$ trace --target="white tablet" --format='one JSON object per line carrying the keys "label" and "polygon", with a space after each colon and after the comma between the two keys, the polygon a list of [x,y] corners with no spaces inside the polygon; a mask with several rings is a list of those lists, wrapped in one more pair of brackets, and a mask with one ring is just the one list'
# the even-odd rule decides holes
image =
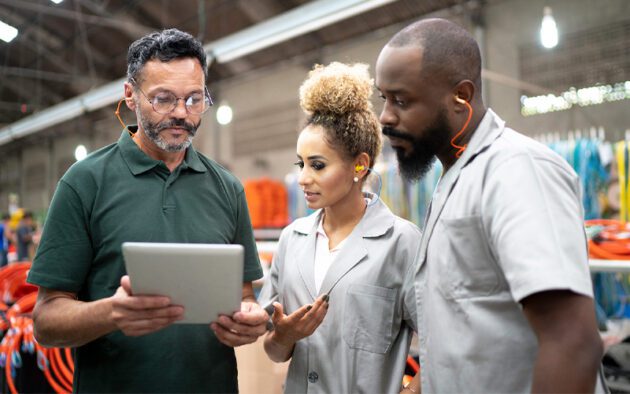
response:
{"label": "white tablet", "polygon": [[170,296],[173,305],[182,305],[185,309],[184,318],[176,323],[207,324],[216,320],[219,314],[231,315],[239,310],[242,297],[244,254],[243,245],[223,244],[197,244],[126,242],[121,245],[127,272],[130,277],[132,292],[136,295],[161,295]]}

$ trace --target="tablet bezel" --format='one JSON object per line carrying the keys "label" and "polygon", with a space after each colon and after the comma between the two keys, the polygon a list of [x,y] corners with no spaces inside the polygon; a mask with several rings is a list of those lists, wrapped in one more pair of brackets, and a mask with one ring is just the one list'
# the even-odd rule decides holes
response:
{"label": "tablet bezel", "polygon": [[236,244],[195,244],[173,243],[126,242],[121,245],[126,269],[130,277],[133,295],[164,295],[170,297],[173,305],[183,305],[185,310],[183,320],[176,321],[180,324],[208,324],[213,321],[221,314],[230,315],[239,310],[242,297],[244,254],[244,246]]}

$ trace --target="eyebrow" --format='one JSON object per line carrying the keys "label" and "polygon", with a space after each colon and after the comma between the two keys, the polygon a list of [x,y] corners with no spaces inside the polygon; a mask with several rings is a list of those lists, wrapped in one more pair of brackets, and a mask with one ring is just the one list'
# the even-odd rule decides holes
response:
{"label": "eyebrow", "polygon": [[[310,160],[326,160],[326,158],[324,156],[320,155],[314,155],[306,157],[308,158],[306,159]],[[301,161],[302,159],[302,158],[298,153],[297,156]]]}
{"label": "eyebrow", "polygon": [[[154,94],[163,93],[168,93],[177,96],[174,92],[168,89],[160,87],[158,87],[153,91],[150,93]],[[200,88],[202,89],[195,89],[191,91],[190,91],[185,95],[188,96],[194,94],[201,93],[205,93],[205,88]]]}
{"label": "eyebrow", "polygon": [[409,91],[403,88],[390,90],[386,90],[384,91],[379,88],[380,87],[375,86],[376,89],[381,93],[385,93],[394,95],[401,94],[405,94]]}

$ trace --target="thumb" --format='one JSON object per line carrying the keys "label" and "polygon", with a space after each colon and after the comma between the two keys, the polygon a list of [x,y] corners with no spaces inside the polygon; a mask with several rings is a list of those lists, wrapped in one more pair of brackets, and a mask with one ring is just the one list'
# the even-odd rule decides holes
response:
{"label": "thumb", "polygon": [[273,303],[274,311],[272,317],[271,317],[274,324],[276,324],[284,315],[283,310],[283,306],[279,302],[275,302]]}
{"label": "thumb", "polygon": [[120,283],[122,288],[123,288],[128,295],[132,295],[132,291],[130,279],[128,275],[124,275],[121,279]]}

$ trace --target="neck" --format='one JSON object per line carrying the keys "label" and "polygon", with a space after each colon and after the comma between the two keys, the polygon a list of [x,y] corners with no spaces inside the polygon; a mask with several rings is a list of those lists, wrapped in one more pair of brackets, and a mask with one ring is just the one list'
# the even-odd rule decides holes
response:
{"label": "neck", "polygon": [[159,160],[165,163],[165,164],[172,173],[184,160],[186,151],[184,150],[176,152],[168,152],[161,149],[152,141],[147,136],[139,124],[137,132],[133,134],[132,138],[141,150],[150,157],[156,160]]}
{"label": "neck", "polygon": [[367,205],[362,193],[360,191],[360,184],[355,184],[359,191],[354,194],[334,205],[324,208],[323,228],[327,235],[331,240],[336,239],[342,240],[350,233],[359,222],[363,216]]}

